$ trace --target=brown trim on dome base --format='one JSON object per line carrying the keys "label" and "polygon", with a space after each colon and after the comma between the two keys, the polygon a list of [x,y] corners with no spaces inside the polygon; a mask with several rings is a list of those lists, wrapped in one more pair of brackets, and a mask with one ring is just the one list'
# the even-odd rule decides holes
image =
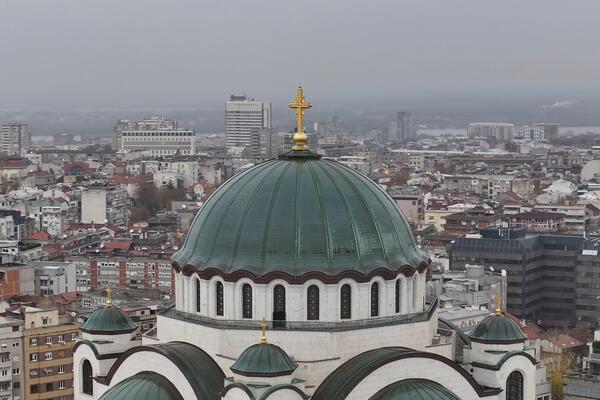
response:
{"label": "brown trim on dome base", "polygon": [[125,330],[115,331],[108,331],[88,330],[80,328],[80,331],[88,334],[112,336],[110,335],[118,335],[122,334],[131,333],[137,330],[139,328],[137,327],[134,328]]}
{"label": "brown trim on dome base", "polygon": [[487,340],[470,337],[471,342],[475,342],[485,344],[501,344],[499,345],[506,344],[513,344],[524,343],[526,339],[503,340]]}
{"label": "brown trim on dome base", "polygon": [[234,369],[230,367],[230,370],[236,374],[247,377],[274,377],[287,376],[292,375],[296,368],[292,370],[277,372],[264,373],[256,372],[243,372],[236,369]]}
{"label": "brown trim on dome base", "polygon": [[250,280],[258,284],[265,284],[277,279],[285,281],[290,284],[303,284],[310,280],[318,280],[325,284],[336,284],[345,279],[352,279],[359,283],[369,282],[375,277],[381,277],[386,280],[392,280],[397,278],[398,272],[407,277],[412,277],[416,272],[423,273],[429,269],[429,263],[423,262],[416,267],[408,265],[404,265],[396,270],[389,268],[377,268],[373,270],[368,274],[363,274],[355,270],[346,270],[335,276],[328,275],[319,271],[312,271],[305,273],[300,276],[293,276],[283,271],[276,271],[258,276],[246,270],[238,270],[229,274],[224,273],[217,268],[213,267],[208,267],[204,269],[200,269],[196,266],[187,264],[182,267],[174,260],[171,267],[177,272],[189,277],[195,273],[202,279],[208,280],[215,276],[220,276],[225,282],[235,282],[245,278]]}

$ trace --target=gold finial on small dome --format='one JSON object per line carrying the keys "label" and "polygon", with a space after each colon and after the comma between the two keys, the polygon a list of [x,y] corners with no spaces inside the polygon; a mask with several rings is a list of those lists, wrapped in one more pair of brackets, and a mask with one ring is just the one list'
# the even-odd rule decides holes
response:
{"label": "gold finial on small dome", "polygon": [[110,286],[107,286],[106,291],[106,305],[107,307],[111,307],[112,305],[111,294],[112,290]]}
{"label": "gold finial on small dome", "polygon": [[311,103],[305,102],[303,91],[303,89],[300,85],[297,89],[296,96],[293,102],[288,105],[290,109],[294,109],[297,117],[297,130],[293,137],[293,143],[292,150],[297,151],[308,150],[308,137],[304,131],[303,122],[303,117],[305,110],[312,107]]}
{"label": "gold finial on small dome", "polygon": [[498,316],[502,315],[502,296],[500,292],[497,292],[496,295],[496,304],[495,315]]}
{"label": "gold finial on small dome", "polygon": [[263,318],[260,325],[261,326],[262,334],[260,341],[261,344],[266,344],[267,342],[266,332],[267,326],[267,321]]}

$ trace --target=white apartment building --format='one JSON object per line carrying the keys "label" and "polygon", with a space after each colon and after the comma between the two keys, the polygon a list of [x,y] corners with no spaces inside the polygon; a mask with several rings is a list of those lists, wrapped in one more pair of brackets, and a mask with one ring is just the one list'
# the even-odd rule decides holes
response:
{"label": "white apartment building", "polygon": [[121,149],[121,140],[123,131],[146,130],[178,130],[178,122],[163,116],[149,116],[151,117],[146,117],[141,120],[135,120],[123,119],[119,120],[113,129],[113,149],[117,150]]}
{"label": "white apartment building", "polygon": [[31,149],[31,132],[27,124],[17,123],[10,123],[6,124],[0,125],[0,152],[4,152],[8,154],[23,154]]}
{"label": "white apartment building", "polygon": [[128,223],[129,213],[128,209],[129,203],[127,192],[119,187],[92,187],[82,192],[81,203],[81,223],[96,223],[101,224],[105,223],[112,224],[119,226],[126,226]]}
{"label": "white apartment building", "polygon": [[528,140],[540,141],[545,139],[545,126],[533,125],[531,126],[527,125],[525,126],[515,127],[513,130],[513,137],[516,138]]}
{"label": "white apartment building", "polygon": [[245,96],[236,96],[232,95],[225,105],[225,123],[226,145],[228,152],[231,148],[238,147],[250,147],[253,155],[258,154],[260,150],[260,132],[271,127],[271,103],[259,101],[250,100]]}
{"label": "white apartment building", "polygon": [[193,130],[175,129],[177,130],[143,130],[121,131],[121,146],[119,150],[129,152],[143,152],[144,155],[155,156],[161,156],[178,154],[185,155],[191,155],[195,154],[195,133]]}
{"label": "white apartment building", "polygon": [[468,125],[467,131],[468,137],[473,138],[485,138],[494,137],[497,141],[502,142],[510,141],[513,136],[513,131],[514,125],[509,123],[493,123],[488,122],[484,123],[472,123]]}

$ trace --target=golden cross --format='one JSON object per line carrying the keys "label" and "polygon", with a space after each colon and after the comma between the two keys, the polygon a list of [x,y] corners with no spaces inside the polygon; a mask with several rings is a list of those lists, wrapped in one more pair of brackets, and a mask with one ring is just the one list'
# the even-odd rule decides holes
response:
{"label": "golden cross", "polygon": [[297,117],[297,130],[293,137],[294,144],[291,150],[308,150],[307,140],[308,140],[307,136],[304,132],[303,121],[303,117],[305,110],[311,108],[312,106],[310,103],[306,102],[304,97],[303,90],[300,85],[297,89],[296,96],[293,102],[288,105],[290,109],[294,109]]}
{"label": "golden cross", "polygon": [[261,325],[262,335],[260,341],[261,344],[266,344],[267,342],[266,332],[267,326],[267,321],[263,318],[260,325]]}
{"label": "golden cross", "polygon": [[106,306],[112,306],[111,294],[112,290],[110,286],[109,285],[106,289]]}

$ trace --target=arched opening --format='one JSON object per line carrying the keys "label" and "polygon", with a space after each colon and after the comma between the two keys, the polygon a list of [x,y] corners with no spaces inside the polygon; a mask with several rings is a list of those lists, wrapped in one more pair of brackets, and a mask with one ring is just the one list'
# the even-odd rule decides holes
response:
{"label": "arched opening", "polygon": [[224,314],[224,291],[222,282],[218,281],[219,282],[216,282],[216,315],[219,316],[223,316]]}
{"label": "arched opening", "polygon": [[273,293],[273,327],[284,327],[284,323],[280,321],[286,321],[286,295],[285,288],[281,285],[275,285]]}
{"label": "arched opening", "polygon": [[93,386],[92,367],[90,361],[87,359],[83,361],[81,374],[82,378],[82,392],[88,395],[93,396]]}
{"label": "arched opening", "polygon": [[379,286],[377,282],[374,282],[371,286],[371,317],[374,317],[379,316]]}
{"label": "arched opening", "polygon": [[523,385],[524,381],[522,373],[518,371],[513,371],[507,379],[506,390],[507,395],[506,400],[524,400],[523,393],[524,393],[524,389]]}
{"label": "arched opening", "polygon": [[395,313],[399,313],[400,311],[400,279],[397,279],[395,283]]}
{"label": "arched opening", "polygon": [[349,284],[344,284],[341,289],[340,298],[340,319],[351,319],[351,313],[352,301],[351,296],[352,296],[351,292],[351,288]]}
{"label": "arched opening", "polygon": [[247,283],[242,286],[242,317],[250,319],[252,318],[252,287]]}
{"label": "arched opening", "polygon": [[195,290],[196,312],[200,312],[201,311],[201,307],[200,288],[200,281],[201,280],[197,279],[195,281]]}
{"label": "arched opening", "polygon": [[319,289],[316,285],[312,285],[308,287],[307,296],[307,320],[319,320],[320,303],[319,294]]}

